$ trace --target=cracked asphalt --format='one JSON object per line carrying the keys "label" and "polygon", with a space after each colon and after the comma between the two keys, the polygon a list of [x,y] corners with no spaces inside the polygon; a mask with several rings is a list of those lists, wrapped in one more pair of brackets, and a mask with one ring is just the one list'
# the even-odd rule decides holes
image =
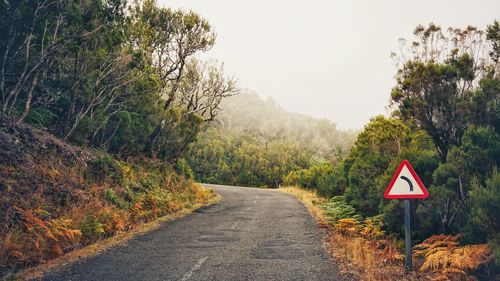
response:
{"label": "cracked asphalt", "polygon": [[125,243],[112,248],[98,255],[82,259],[64,267],[45,274],[40,280],[226,280],[339,280],[336,266],[322,245],[323,231],[319,229],[305,207],[293,196],[274,190],[214,185],[207,185],[222,196],[222,200],[217,204],[199,209],[188,216],[164,223],[157,229],[136,237]]}

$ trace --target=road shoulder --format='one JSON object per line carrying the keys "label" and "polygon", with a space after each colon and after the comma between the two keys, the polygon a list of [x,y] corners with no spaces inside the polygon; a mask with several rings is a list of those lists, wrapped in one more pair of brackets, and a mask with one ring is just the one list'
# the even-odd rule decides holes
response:
{"label": "road shoulder", "polygon": [[218,203],[222,197],[217,194],[207,202],[194,204],[191,208],[185,208],[177,212],[163,216],[157,219],[143,224],[131,230],[114,236],[76,250],[70,252],[58,258],[46,262],[35,267],[25,269],[8,278],[10,279],[17,280],[29,280],[41,277],[46,273],[60,268],[69,265],[82,259],[91,257],[99,254],[109,249],[127,242],[136,237],[147,233],[157,229],[163,225],[163,223],[175,220],[186,216],[199,209],[213,205]]}

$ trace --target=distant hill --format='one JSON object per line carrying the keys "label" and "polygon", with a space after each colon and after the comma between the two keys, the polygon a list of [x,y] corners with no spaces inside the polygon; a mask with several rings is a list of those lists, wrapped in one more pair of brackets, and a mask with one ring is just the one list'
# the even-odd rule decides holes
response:
{"label": "distant hill", "polygon": [[326,119],[318,119],[306,115],[289,112],[284,109],[271,99],[264,100],[254,93],[246,92],[239,95],[226,99],[223,103],[223,110],[218,116],[214,126],[223,131],[242,131],[254,135],[258,135],[270,140],[286,138],[295,140],[299,142],[309,149],[317,156],[330,160],[336,155],[342,154],[347,152],[353,144],[358,131],[346,131],[338,130],[335,123]]}
{"label": "distant hill", "polygon": [[184,155],[188,165],[192,170],[196,179],[201,182],[233,185],[278,187],[283,183],[285,176],[294,171],[305,169],[320,163],[335,163],[349,152],[356,136],[356,132],[338,130],[333,122],[286,111],[270,99],[264,100],[251,93],[245,93],[227,99],[222,103],[223,109],[212,124],[203,132],[199,135],[196,142],[190,145],[190,150]]}

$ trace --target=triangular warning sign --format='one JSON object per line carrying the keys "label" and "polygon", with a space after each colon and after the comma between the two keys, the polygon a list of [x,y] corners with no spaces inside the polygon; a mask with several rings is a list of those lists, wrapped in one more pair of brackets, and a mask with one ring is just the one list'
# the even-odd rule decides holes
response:
{"label": "triangular warning sign", "polygon": [[388,186],[384,193],[384,198],[389,199],[401,199],[422,198],[426,198],[429,196],[427,190],[424,185],[419,178],[409,162],[407,160],[403,160],[400,165]]}

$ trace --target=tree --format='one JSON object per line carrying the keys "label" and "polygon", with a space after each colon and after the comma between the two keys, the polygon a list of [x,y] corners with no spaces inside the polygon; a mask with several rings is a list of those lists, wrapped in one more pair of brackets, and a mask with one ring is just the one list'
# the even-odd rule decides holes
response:
{"label": "tree", "polygon": [[495,67],[495,71],[499,76],[500,72],[500,68],[499,70],[500,64],[500,23],[496,20],[492,23],[494,24],[489,25],[486,31],[487,35],[487,39],[491,42],[492,48],[492,49],[489,54],[494,63]]}
{"label": "tree", "polygon": [[187,65],[185,75],[179,85],[179,105],[183,110],[185,115],[198,114],[202,117],[204,122],[212,122],[221,110],[221,102],[227,98],[235,95],[239,92],[236,86],[236,81],[232,78],[228,78],[224,77],[223,69],[223,65],[216,62],[201,62],[196,59],[192,59]]}
{"label": "tree", "polygon": [[448,150],[453,146],[460,145],[460,140],[467,126],[466,111],[471,98],[474,85],[481,80],[487,70],[488,58],[483,56],[485,45],[485,39],[482,31],[470,26],[463,30],[450,28],[446,36],[438,25],[431,24],[426,28],[418,25],[414,32],[417,40],[413,42],[406,52],[400,55],[399,68],[396,78],[398,83],[393,89],[391,95],[392,103],[397,107],[403,118],[414,121],[422,128],[427,131],[432,138],[440,155],[442,163],[446,161]]}
{"label": "tree", "polygon": [[500,138],[490,127],[479,127],[471,126],[465,133],[462,139],[462,145],[459,147],[453,147],[448,154],[447,162],[440,165],[433,174],[433,189],[439,189],[446,190],[447,196],[441,200],[442,206],[440,213],[441,218],[439,231],[444,232],[450,232],[454,227],[459,228],[467,223],[467,214],[469,210],[466,203],[469,198],[472,182],[476,179],[485,179],[491,171],[497,164],[497,159],[500,159]]}
{"label": "tree", "polygon": [[174,163],[183,155],[190,143],[194,141],[202,126],[215,118],[221,109],[220,104],[223,99],[237,93],[235,79],[224,77],[222,64],[190,60],[195,53],[209,50],[215,42],[215,35],[208,21],[193,12],[178,11],[158,6],[155,0],[136,1],[127,5],[125,0],[87,0],[83,1],[67,0],[39,0],[35,1],[6,1],[0,3],[1,16],[0,21],[0,70],[1,116],[20,123],[25,121],[47,129],[66,140],[76,144],[92,145],[123,156],[139,155],[147,151],[154,156],[159,153],[164,160]]}
{"label": "tree", "polygon": [[[178,92],[179,96],[172,109],[165,112],[169,115],[168,122],[157,138],[157,150],[153,150],[154,154],[160,153],[165,160],[175,162],[182,157],[191,142],[195,140],[198,133],[206,124],[214,120],[221,110],[221,101],[238,93],[234,79],[225,77],[222,66],[217,65],[213,62],[203,62],[193,59],[186,66],[185,74],[179,83]],[[171,152],[164,152],[167,148]]]}
{"label": "tree", "polygon": [[[500,175],[497,168],[491,174],[484,182],[477,180],[473,182],[470,195],[472,200],[472,204],[471,208],[472,216],[471,224],[475,235],[478,231],[483,233],[483,239],[487,240],[493,252],[497,266],[500,265],[500,219],[497,214],[500,207]],[[479,240],[473,242],[485,242],[483,241]]]}
{"label": "tree", "polygon": [[[186,64],[189,58],[198,52],[208,50],[214,45],[216,36],[207,20],[192,12],[186,13],[180,10],[176,11],[166,8],[158,7],[155,0],[146,0],[136,4],[132,11],[134,20],[132,22],[134,32],[131,37],[133,46],[142,52],[143,56],[148,60],[159,82],[158,87],[158,102],[163,104],[163,110],[168,111],[176,100],[180,83],[184,73]],[[174,119],[170,118],[161,118],[148,139],[148,151],[154,157],[158,150],[157,141],[162,132]]]}
{"label": "tree", "polygon": [[349,155],[343,162],[345,174],[347,178],[347,186],[345,192],[346,201],[356,207],[362,215],[370,216],[378,213],[378,207],[382,197],[384,186],[377,186],[377,179],[386,170],[393,159],[397,157],[405,143],[409,140],[410,129],[403,121],[393,118],[386,118],[381,115],[371,119],[370,123],[366,125],[364,130],[359,134],[354,147]]}
{"label": "tree", "polygon": [[[6,2],[1,5],[5,14],[1,23],[2,35],[6,36],[0,45],[1,58],[0,89],[2,96],[2,116],[17,117],[18,124],[28,117],[33,104],[40,108],[45,108],[56,105],[62,97],[78,92],[78,86],[82,80],[89,77],[89,71],[83,68],[85,64],[78,64],[81,58],[77,55],[81,51],[90,58],[99,51],[106,49],[110,55],[110,61],[114,61],[117,56],[112,48],[119,46],[120,23],[123,19],[124,0],[111,0],[104,3],[100,1],[90,1],[79,2],[68,0],[22,1]],[[67,112],[67,120],[79,122],[83,116],[89,112],[85,109],[81,112],[79,117],[74,119],[70,108]],[[102,42],[103,38],[107,38],[108,42]]]}
{"label": "tree", "polygon": [[2,3],[2,17],[0,29],[2,38],[0,45],[1,65],[0,89],[2,96],[2,108],[1,113],[2,117],[14,114],[20,95],[24,95],[26,100],[23,112],[19,118],[18,122],[22,122],[29,110],[35,89],[38,85],[39,77],[42,73],[43,68],[60,52],[66,47],[67,43],[61,35],[61,31],[65,28],[63,20],[66,16],[66,8],[65,1],[17,1],[13,3],[7,2]]}

